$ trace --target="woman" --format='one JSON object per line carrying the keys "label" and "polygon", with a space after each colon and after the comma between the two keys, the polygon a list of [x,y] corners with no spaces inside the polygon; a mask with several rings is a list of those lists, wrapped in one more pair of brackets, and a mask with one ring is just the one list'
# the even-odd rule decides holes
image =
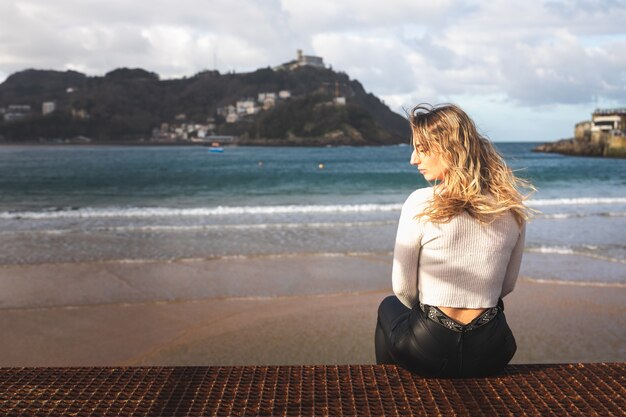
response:
{"label": "woman", "polygon": [[456,377],[481,376],[500,372],[516,352],[516,343],[504,316],[502,298],[513,290],[518,274],[524,246],[525,227],[528,211],[523,202],[526,197],[517,190],[521,187],[533,188],[528,183],[515,177],[488,140],[482,137],[467,114],[456,105],[418,105],[411,112],[409,119],[412,131],[413,152],[410,160],[433,186],[416,190],[408,198],[402,208],[394,251],[392,278],[394,296],[387,297],[379,307],[375,341],[377,364],[395,364],[424,375]]}

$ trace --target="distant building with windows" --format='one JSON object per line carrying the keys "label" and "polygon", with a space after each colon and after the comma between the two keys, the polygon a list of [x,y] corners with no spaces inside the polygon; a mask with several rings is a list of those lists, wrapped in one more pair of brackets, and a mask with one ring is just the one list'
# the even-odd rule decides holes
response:
{"label": "distant building with windows", "polygon": [[605,142],[612,137],[622,137],[626,136],[626,108],[616,108],[614,109],[596,109],[592,114],[591,121],[584,121],[576,124],[575,131],[575,139],[580,140],[589,141],[593,143],[598,143]]}
{"label": "distant building with windows", "polygon": [[595,132],[597,137],[604,132],[615,135],[615,134],[623,136],[626,132],[626,108],[620,108],[616,109],[596,109],[592,115],[591,131],[592,141]]}
{"label": "distant building with windows", "polygon": [[592,114],[591,121],[583,121],[576,124],[574,132],[575,137],[574,142],[586,143],[587,145],[601,149],[603,156],[617,157],[626,158],[626,108],[603,109],[596,109]]}

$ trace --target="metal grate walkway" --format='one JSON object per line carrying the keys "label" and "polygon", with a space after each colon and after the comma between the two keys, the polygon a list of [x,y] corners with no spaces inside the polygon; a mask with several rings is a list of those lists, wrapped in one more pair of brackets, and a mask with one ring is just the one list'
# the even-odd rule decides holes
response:
{"label": "metal grate walkway", "polygon": [[626,363],[600,363],[596,364],[532,365],[510,365],[501,376],[472,379],[446,379],[424,378],[393,366],[359,365],[331,366],[280,366],[89,368],[0,368],[0,416],[205,416],[256,415],[279,416],[318,415],[343,416],[436,416],[440,415],[501,416],[535,415],[540,416],[624,416],[626,408]]}

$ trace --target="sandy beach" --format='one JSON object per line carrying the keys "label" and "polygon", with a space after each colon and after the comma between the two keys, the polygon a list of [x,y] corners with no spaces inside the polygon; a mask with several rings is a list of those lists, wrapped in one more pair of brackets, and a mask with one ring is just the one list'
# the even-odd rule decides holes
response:
{"label": "sandy beach", "polygon": [[[389,278],[391,258],[388,254],[374,255],[354,255],[344,256],[305,255],[249,258],[238,257],[206,260],[107,262],[27,265],[7,265],[0,267],[0,325],[4,331],[0,343],[0,366],[231,365],[292,364],[366,364],[374,362],[372,337],[378,303],[391,292]],[[520,276],[516,290],[505,300],[507,317],[519,344],[513,363],[626,361],[626,344],[622,333],[626,323],[626,286],[622,284],[601,285],[541,282]]]}

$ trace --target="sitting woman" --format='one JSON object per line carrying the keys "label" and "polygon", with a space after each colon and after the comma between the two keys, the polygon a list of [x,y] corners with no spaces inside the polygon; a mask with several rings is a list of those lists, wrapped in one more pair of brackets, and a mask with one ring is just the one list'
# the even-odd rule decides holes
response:
{"label": "sitting woman", "polygon": [[514,289],[524,248],[525,224],[529,210],[522,204],[526,197],[517,190],[521,187],[533,188],[527,181],[516,178],[489,141],[479,134],[473,122],[465,112],[455,105],[430,106],[418,105],[411,112],[409,120],[412,131],[413,152],[410,161],[433,186],[416,190],[408,198],[402,208],[394,251],[392,278],[394,296],[389,296],[380,304],[375,337],[376,360],[380,364],[396,364],[419,374],[449,377],[468,377],[488,375],[501,371],[512,358],[516,350],[516,342],[505,318],[502,298]]}

